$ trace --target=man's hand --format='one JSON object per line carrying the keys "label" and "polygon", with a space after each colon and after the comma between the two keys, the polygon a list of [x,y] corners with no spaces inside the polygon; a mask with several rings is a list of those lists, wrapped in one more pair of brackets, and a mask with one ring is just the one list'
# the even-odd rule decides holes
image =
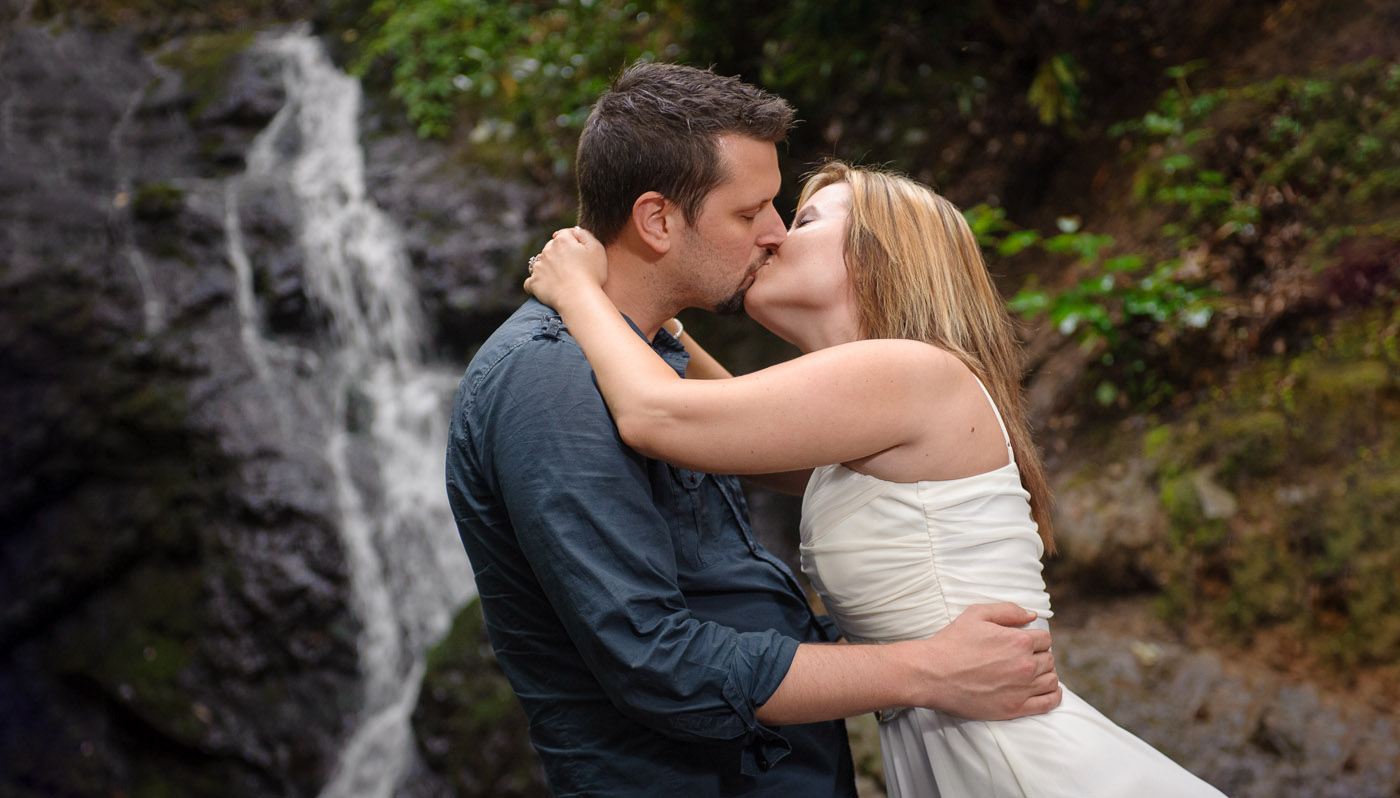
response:
{"label": "man's hand", "polygon": [[966,718],[981,720],[999,720],[1043,713],[1059,705],[1063,694],[1054,667],[1050,633],[1042,630],[1017,628],[1035,619],[1035,614],[1008,603],[973,606],[933,637],[916,643],[924,650],[915,656],[928,668],[921,682],[928,695],[914,703]]}

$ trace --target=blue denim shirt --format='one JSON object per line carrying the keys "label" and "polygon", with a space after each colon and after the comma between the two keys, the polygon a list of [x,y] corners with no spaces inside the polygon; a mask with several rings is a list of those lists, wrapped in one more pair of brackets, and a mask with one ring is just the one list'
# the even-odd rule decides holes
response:
{"label": "blue denim shirt", "polygon": [[[755,711],[782,682],[800,641],[832,640],[832,628],[813,613],[790,570],[755,541],[737,479],[688,471],[643,457],[621,442],[582,351],[552,310],[531,299],[485,342],[467,369],[454,401],[447,456],[447,487],[453,513],[473,568],[491,641],[502,669],[523,704],[552,789],[558,796],[855,796],[852,768],[842,721],[772,728],[757,722]],[[682,375],[688,355],[662,330],[652,348]]]}

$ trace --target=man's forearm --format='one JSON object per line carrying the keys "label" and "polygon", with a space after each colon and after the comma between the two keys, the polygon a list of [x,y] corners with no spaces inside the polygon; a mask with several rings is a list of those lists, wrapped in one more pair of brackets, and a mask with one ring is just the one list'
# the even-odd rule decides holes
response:
{"label": "man's forearm", "polygon": [[909,644],[897,643],[883,646],[806,643],[799,646],[787,674],[775,692],[757,711],[757,718],[767,725],[782,725],[816,722],[848,717],[904,704],[908,685],[918,677],[905,659]]}
{"label": "man's forearm", "polygon": [[757,710],[758,720],[772,725],[824,721],[891,707],[912,706],[926,707],[973,719],[994,720],[1041,713],[1057,707],[1061,695],[1047,631],[1017,628],[1032,621],[1036,615],[1009,604],[973,606],[932,638],[881,645],[801,644],[778,690]]}

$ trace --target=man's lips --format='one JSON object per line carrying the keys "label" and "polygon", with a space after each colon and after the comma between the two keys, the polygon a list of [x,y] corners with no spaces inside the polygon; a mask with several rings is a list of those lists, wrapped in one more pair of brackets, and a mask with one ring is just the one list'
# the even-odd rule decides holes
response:
{"label": "man's lips", "polygon": [[757,262],[748,272],[744,281],[744,287],[750,286],[756,278],[756,276],[768,263],[771,258],[771,254],[769,257]]}

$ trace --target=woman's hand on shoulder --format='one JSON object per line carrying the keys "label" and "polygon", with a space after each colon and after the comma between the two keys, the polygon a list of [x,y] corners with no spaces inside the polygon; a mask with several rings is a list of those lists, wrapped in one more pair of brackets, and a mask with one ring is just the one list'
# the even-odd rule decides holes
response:
{"label": "woman's hand on shoulder", "polygon": [[557,230],[541,252],[530,260],[530,276],[524,282],[524,289],[547,305],[559,310],[559,303],[589,287],[601,287],[607,280],[607,258],[602,244],[592,234],[580,227]]}

